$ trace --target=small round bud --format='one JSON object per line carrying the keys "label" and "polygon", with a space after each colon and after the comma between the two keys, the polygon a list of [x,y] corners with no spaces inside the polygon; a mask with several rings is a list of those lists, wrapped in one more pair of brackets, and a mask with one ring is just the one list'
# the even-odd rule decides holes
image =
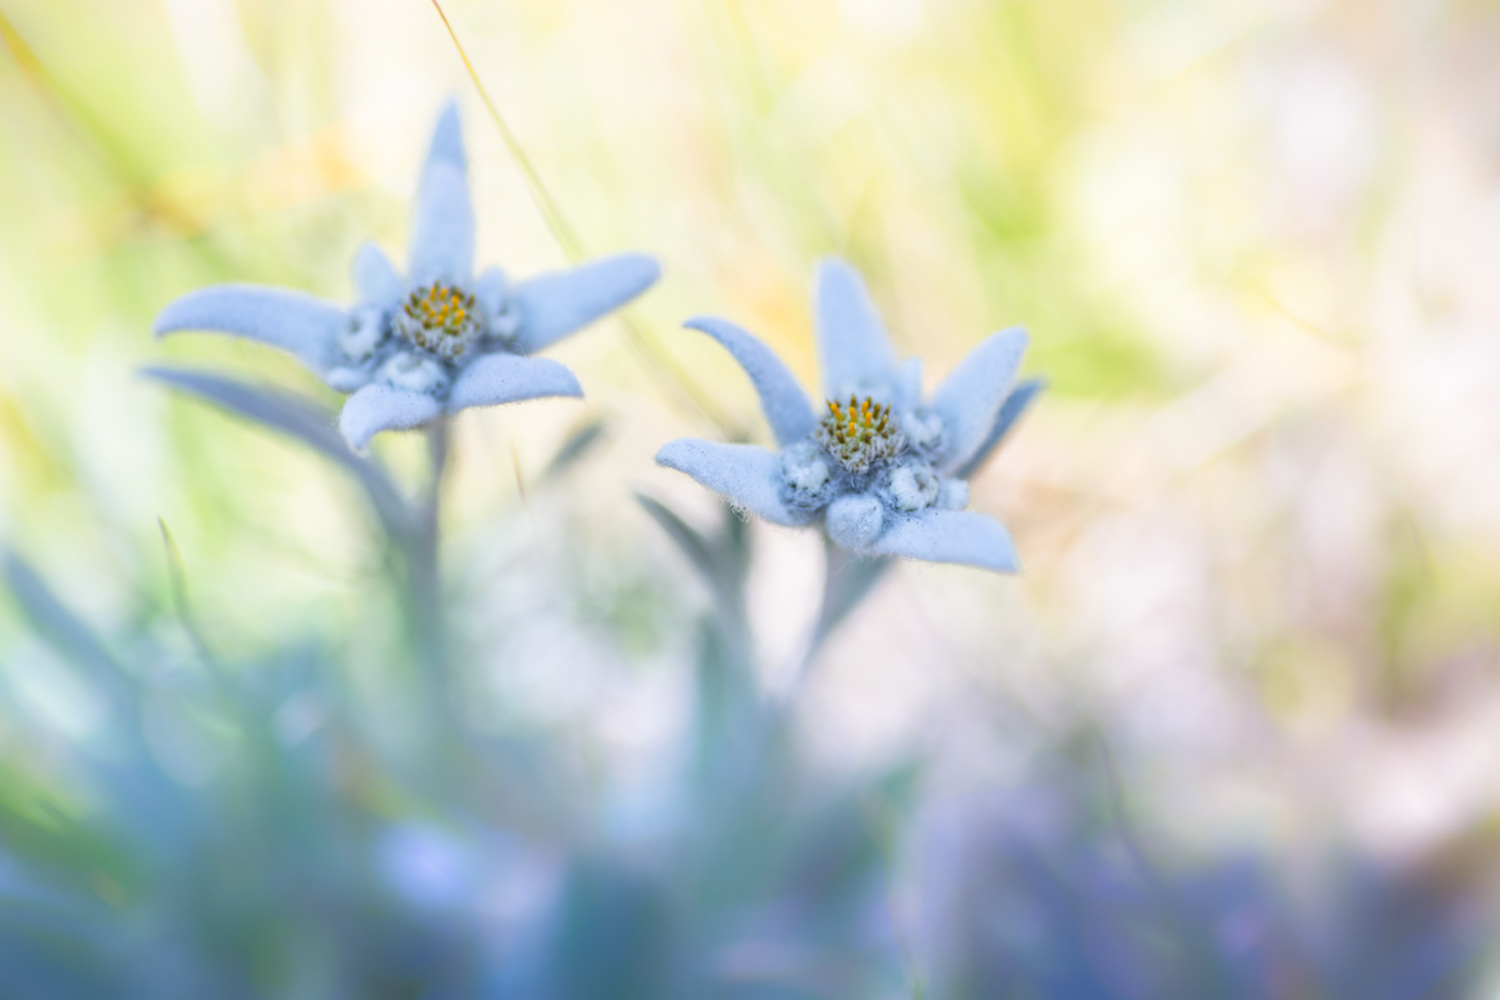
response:
{"label": "small round bud", "polygon": [[829,537],[842,548],[859,551],[866,548],[878,538],[882,530],[884,513],[881,503],[874,497],[867,494],[859,494],[841,497],[830,504],[826,516],[826,526]]}
{"label": "small round bud", "polygon": [[785,449],[781,456],[781,467],[784,480],[789,488],[800,493],[814,494],[820,492],[830,480],[830,470],[824,451],[811,441],[804,441]]}
{"label": "small round bud", "polygon": [[363,362],[369,359],[385,339],[388,331],[381,311],[370,307],[358,307],[351,312],[348,325],[340,332],[339,345],[346,358],[355,363]]}
{"label": "small round bud", "polygon": [[343,393],[350,393],[362,387],[370,381],[369,372],[345,366],[341,366],[328,371],[324,376],[325,383],[334,390]]}
{"label": "small round bud", "polygon": [[882,490],[882,496],[897,510],[909,512],[925,509],[938,500],[940,489],[938,476],[925,464],[911,463],[897,466],[891,469]]}
{"label": "small round bud", "polygon": [[937,506],[944,510],[963,510],[968,506],[970,495],[968,483],[962,480],[949,478],[941,481],[937,502]]}
{"label": "small round bud", "polygon": [[940,448],[944,440],[946,428],[942,419],[938,414],[924,408],[920,408],[902,413],[900,424],[908,443],[914,448],[925,453],[931,453]]}
{"label": "small round bud", "polygon": [[502,302],[500,306],[489,316],[489,331],[496,338],[502,341],[509,342],[514,340],[519,331],[521,323],[521,316],[513,300],[507,297]]}
{"label": "small round bud", "polygon": [[382,366],[377,375],[380,380],[395,388],[426,394],[435,394],[447,388],[449,381],[449,376],[440,363],[429,357],[425,357],[413,352],[401,352],[394,355]]}

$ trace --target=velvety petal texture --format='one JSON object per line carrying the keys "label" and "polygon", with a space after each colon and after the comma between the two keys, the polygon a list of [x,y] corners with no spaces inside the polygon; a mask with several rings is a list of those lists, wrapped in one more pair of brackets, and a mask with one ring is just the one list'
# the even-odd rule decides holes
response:
{"label": "velvety petal texture", "polygon": [[687,474],[704,486],[726,497],[732,504],[768,521],[785,526],[799,526],[807,522],[808,516],[788,509],[781,498],[781,474],[780,457],[777,453],[756,445],[719,443],[696,439],[680,439],[663,447],[655,457],[658,464]]}
{"label": "velvety petal texture", "polygon": [[351,268],[352,278],[357,300],[361,304],[386,307],[395,303],[401,298],[405,288],[403,279],[387,255],[372,242],[366,241],[358,248]]}
{"label": "velvety petal texture", "polygon": [[479,303],[489,312],[499,309],[502,304],[508,284],[507,278],[502,269],[496,266],[490,266],[485,269],[474,282],[473,291]]}
{"label": "velvety petal texture", "polygon": [[599,259],[565,271],[542,275],[517,284],[513,294],[520,317],[517,348],[524,353],[535,353],[630,301],[651,286],[660,276],[660,265],[652,258],[644,254],[629,253]]}
{"label": "velvety petal texture", "polygon": [[817,428],[817,420],[811,405],[801,386],[775,353],[760,340],[740,327],[721,319],[709,317],[698,317],[688,321],[684,326],[707,334],[727,349],[749,376],[758,393],[763,412],[779,444],[785,447],[807,437]]}
{"label": "velvety petal texture", "polygon": [[430,395],[399,389],[376,382],[361,388],[346,401],[339,418],[339,427],[349,445],[357,451],[363,451],[375,434],[386,430],[411,429],[427,424],[442,414],[442,405]]}
{"label": "velvety petal texture", "polygon": [[550,396],[582,397],[583,393],[575,377],[566,367],[549,359],[526,357],[500,352],[480,356],[458,372],[448,398],[447,411],[451,413],[470,407],[495,405]]}
{"label": "velvety petal texture", "polygon": [[883,507],[879,500],[867,494],[855,494],[838,498],[830,504],[825,517],[825,526],[829,536],[836,544],[846,549],[857,552],[867,550],[880,534],[884,523],[885,515]]}
{"label": "velvety petal texture", "polygon": [[1006,437],[1019,419],[1029,408],[1045,387],[1045,382],[1040,379],[1027,379],[1018,384],[1010,391],[996,416],[989,435],[973,455],[955,474],[962,479],[968,479],[978,470]]}
{"label": "velvety petal texture", "polygon": [[156,318],[153,330],[157,336],[188,330],[222,332],[258,341],[292,353],[317,374],[323,375],[338,358],[338,336],[349,321],[345,310],[302,292],[248,284],[228,284],[207,287],[188,293],[167,306]]}
{"label": "velvety petal texture", "polygon": [[937,464],[939,471],[949,472],[962,466],[983,444],[1012,385],[1028,341],[1025,331],[1019,328],[1011,328],[991,336],[970,352],[938,387],[928,406],[942,418],[948,435],[947,444]]}
{"label": "velvety petal texture", "polygon": [[418,285],[434,281],[463,282],[470,277],[473,267],[475,224],[467,177],[461,130],[456,104],[448,104],[436,128],[419,184],[412,237],[409,249],[409,276]]}
{"label": "velvety petal texture", "polygon": [[820,262],[816,273],[814,292],[816,331],[825,397],[842,398],[858,387],[890,382],[896,373],[897,360],[885,328],[862,277],[852,266],[841,260],[829,258]]}
{"label": "velvety petal texture", "polygon": [[995,519],[974,512],[933,510],[907,518],[893,521],[867,550],[875,554],[907,557],[928,561],[969,565],[998,572],[1013,573],[1020,569],[1012,540],[1004,527]]}
{"label": "velvety petal texture", "polygon": [[893,400],[900,407],[914,407],[921,403],[923,366],[921,358],[910,358],[901,362],[895,372]]}

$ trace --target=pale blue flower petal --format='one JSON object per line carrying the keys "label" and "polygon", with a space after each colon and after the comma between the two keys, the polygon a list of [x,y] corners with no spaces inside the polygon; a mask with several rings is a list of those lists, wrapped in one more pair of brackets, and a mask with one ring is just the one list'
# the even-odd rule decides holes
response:
{"label": "pale blue flower petal", "polygon": [[880,535],[884,517],[884,508],[876,497],[866,494],[843,495],[832,502],[826,511],[825,524],[829,538],[840,547],[857,552],[868,551],[870,545]]}
{"label": "pale blue flower petal", "polygon": [[704,333],[716,340],[730,352],[749,376],[759,395],[762,409],[779,444],[785,446],[807,438],[817,428],[817,420],[807,396],[795,378],[772,350],[760,340],[745,330],[724,320],[710,317],[700,317],[688,320],[684,326]]}
{"label": "pale blue flower petal", "polygon": [[1004,573],[1014,573],[1020,569],[1013,543],[1007,530],[995,519],[974,512],[932,510],[896,521],[868,548],[871,553],[969,565]]}
{"label": "pale blue flower petal", "polygon": [[422,284],[434,281],[465,282],[472,275],[475,222],[467,178],[461,131],[456,105],[450,103],[439,120],[422,174],[417,197],[413,232],[409,249],[409,273],[413,283]]}
{"label": "pale blue flower petal", "polygon": [[542,275],[518,284],[513,292],[520,319],[517,346],[524,353],[534,353],[630,301],[653,284],[660,275],[660,266],[651,256],[628,253],[599,259],[566,271]]}
{"label": "pale blue flower petal", "polygon": [[364,241],[357,250],[352,266],[352,279],[358,303],[384,309],[395,305],[401,298],[405,289],[404,281],[386,254],[371,241]]}
{"label": "pale blue flower petal", "polygon": [[902,409],[919,405],[921,401],[923,364],[921,359],[913,357],[901,362],[896,372],[894,383],[894,401]]}
{"label": "pale blue flower petal", "polygon": [[158,314],[152,331],[158,336],[189,329],[220,332],[262,342],[293,354],[320,376],[339,359],[338,337],[349,321],[345,310],[302,292],[255,285],[225,284],[194,290],[171,303]]}
{"label": "pale blue flower petal", "polygon": [[550,396],[582,397],[583,393],[574,375],[564,366],[549,359],[525,357],[502,352],[481,355],[458,372],[452,387],[447,404],[448,413],[471,407],[495,405]]}
{"label": "pale blue flower petal", "polygon": [[1003,402],[1012,385],[1027,343],[1026,332],[1019,328],[1011,328],[992,335],[970,352],[938,387],[928,406],[943,419],[947,435],[947,442],[937,468],[946,473],[960,467],[977,452],[988,436]]}
{"label": "pale blue flower petal", "polygon": [[363,451],[372,437],[382,431],[417,428],[430,422],[442,415],[442,405],[432,396],[395,388],[381,383],[373,383],[360,389],[347,399],[339,418],[339,427],[349,445],[357,451]]}
{"label": "pale blue flower petal", "polygon": [[687,474],[704,486],[726,497],[732,504],[768,521],[785,526],[799,526],[806,523],[810,515],[793,511],[784,504],[781,497],[782,480],[779,453],[755,445],[718,443],[699,439],[680,439],[664,446],[656,456],[657,463]]}
{"label": "pale blue flower petal", "polygon": [[962,479],[970,478],[984,463],[1000,444],[1045,387],[1043,379],[1027,379],[1016,385],[1007,396],[996,417],[989,434],[974,454],[956,473]]}
{"label": "pale blue flower petal", "polygon": [[861,276],[851,265],[833,257],[819,262],[814,289],[816,330],[825,397],[844,398],[852,391],[891,383],[897,367],[897,359],[880,317]]}
{"label": "pale blue flower petal", "polygon": [[426,166],[442,163],[452,167],[462,173],[467,171],[467,159],[463,139],[461,122],[457,99],[450,99],[444,106],[434,130],[427,157]]}
{"label": "pale blue flower petal", "polygon": [[508,284],[506,276],[501,268],[494,265],[485,269],[474,282],[473,289],[474,295],[487,314],[492,314],[498,310],[503,303]]}

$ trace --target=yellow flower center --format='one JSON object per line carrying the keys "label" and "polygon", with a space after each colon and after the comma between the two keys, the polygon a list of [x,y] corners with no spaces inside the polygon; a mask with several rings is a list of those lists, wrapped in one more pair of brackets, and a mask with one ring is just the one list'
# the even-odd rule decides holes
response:
{"label": "yellow flower center", "polygon": [[826,401],[829,412],[822,420],[818,437],[825,448],[850,472],[860,475],[874,464],[897,454],[905,447],[905,440],[892,416],[890,405],[876,403],[869,396],[861,400],[852,393],[846,405],[834,400]]}
{"label": "yellow flower center", "polygon": [[455,360],[465,353],[482,332],[482,324],[473,295],[453,286],[436,283],[412,291],[398,312],[396,325],[400,333],[413,344],[449,360]]}

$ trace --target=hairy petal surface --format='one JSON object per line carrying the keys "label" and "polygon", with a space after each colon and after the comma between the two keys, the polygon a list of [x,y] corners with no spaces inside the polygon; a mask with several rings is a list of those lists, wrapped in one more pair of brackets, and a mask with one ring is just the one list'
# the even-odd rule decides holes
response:
{"label": "hairy petal surface", "polygon": [[1005,438],[1018,420],[1029,408],[1045,387],[1043,379],[1028,379],[1019,383],[1010,391],[996,416],[989,434],[973,455],[956,473],[959,478],[968,479],[979,469]]}
{"label": "hairy petal surface", "polygon": [[185,330],[202,330],[226,333],[265,343],[292,353],[320,376],[327,371],[338,357],[338,336],[349,320],[345,310],[305,293],[258,285],[226,284],[195,290],[170,303],[157,317],[152,330],[158,336]]}
{"label": "hairy petal surface", "polygon": [[371,241],[364,241],[358,249],[352,263],[352,278],[358,302],[363,305],[372,305],[384,308],[395,304],[401,297],[404,290],[404,281],[387,255]]}
{"label": "hairy petal surface", "polygon": [[707,334],[727,349],[749,376],[758,393],[763,411],[779,444],[785,446],[807,438],[817,428],[817,420],[808,398],[798,382],[773,351],[763,342],[737,325],[713,317],[697,317],[686,322],[684,326]]}
{"label": "hairy petal surface", "polygon": [[501,306],[508,283],[505,273],[497,266],[489,266],[476,279],[473,286],[473,291],[479,303],[489,312],[493,312]]}
{"label": "hairy petal surface", "polygon": [[857,387],[891,381],[897,367],[897,360],[888,336],[862,277],[850,264],[835,258],[826,258],[817,267],[814,292],[816,330],[825,397],[842,398]]}
{"label": "hairy petal surface", "polygon": [[885,516],[881,503],[873,496],[866,494],[854,494],[840,497],[832,502],[826,511],[825,524],[829,538],[836,544],[846,549],[857,552],[867,551],[871,543],[880,535]]}
{"label": "hairy petal surface", "polygon": [[643,254],[627,253],[596,260],[566,271],[540,275],[515,286],[514,295],[520,317],[517,347],[525,353],[534,353],[630,301],[653,284],[660,275],[660,266],[652,257]]}
{"label": "hairy petal surface", "polygon": [[963,465],[982,445],[993,427],[997,415],[1013,382],[1028,341],[1026,332],[1019,328],[1011,328],[992,335],[970,352],[938,387],[928,406],[943,419],[948,436],[947,443],[938,465],[940,471],[949,472]]}
{"label": "hairy petal surface", "polygon": [[431,166],[438,163],[443,163],[456,169],[462,173],[467,171],[467,162],[457,101],[451,98],[444,106],[433,134],[429,149],[426,165]]}
{"label": "hairy petal surface", "polygon": [[781,499],[781,465],[778,453],[756,445],[719,443],[698,439],[680,439],[664,446],[656,456],[657,463],[687,474],[704,486],[724,496],[732,503],[767,521],[785,526],[799,526],[806,523],[808,517],[788,509]]}
{"label": "hairy petal surface", "polygon": [[895,373],[893,399],[899,407],[912,407],[921,404],[923,364],[921,358],[907,358],[900,363]]}
{"label": "hairy petal surface", "polygon": [[969,565],[1004,573],[1013,573],[1019,571],[1019,564],[1009,532],[995,519],[974,512],[932,510],[922,514],[895,521],[868,548],[873,553],[931,561]]}
{"label": "hairy petal surface", "polygon": [[447,404],[447,410],[451,413],[470,407],[495,405],[550,396],[582,397],[583,393],[574,375],[564,366],[549,359],[527,357],[498,352],[481,356],[462,369],[455,378]]}
{"label": "hairy petal surface", "polygon": [[451,103],[445,109],[436,128],[418,188],[413,232],[409,249],[409,273],[413,282],[420,284],[440,280],[462,283],[470,277],[473,265],[475,223],[467,177],[461,130],[456,105]]}
{"label": "hairy petal surface", "polygon": [[388,430],[409,429],[425,425],[443,414],[442,405],[430,395],[399,389],[380,383],[374,383],[357,390],[346,402],[339,418],[339,427],[349,445],[357,451],[363,451],[375,434]]}

